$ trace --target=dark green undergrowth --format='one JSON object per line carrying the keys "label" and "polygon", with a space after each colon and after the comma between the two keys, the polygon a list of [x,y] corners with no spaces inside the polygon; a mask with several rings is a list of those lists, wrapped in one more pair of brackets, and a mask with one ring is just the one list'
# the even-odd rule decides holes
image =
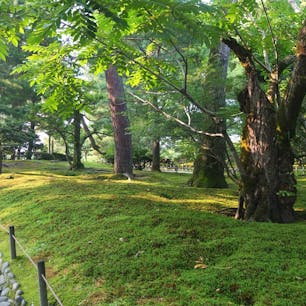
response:
{"label": "dark green undergrowth", "polygon": [[[16,236],[35,260],[46,259],[47,277],[65,306],[88,305],[288,305],[305,305],[306,287],[306,224],[304,220],[306,197],[306,177],[299,180],[299,200],[296,206],[299,220],[292,224],[255,223],[237,221],[224,214],[236,206],[237,192],[235,185],[227,190],[191,188],[186,183],[191,176],[185,174],[136,172],[136,178],[133,182],[112,176],[108,169],[91,169],[80,172],[68,172],[64,163],[38,162],[9,162],[0,178],[0,199],[1,225],[15,224]],[[12,269],[22,284],[26,299],[38,306],[36,271],[18,249],[18,259],[11,263]],[[1,234],[0,249],[8,259],[6,233]],[[56,304],[49,292],[50,306]],[[7,179],[9,174],[14,179]]]}

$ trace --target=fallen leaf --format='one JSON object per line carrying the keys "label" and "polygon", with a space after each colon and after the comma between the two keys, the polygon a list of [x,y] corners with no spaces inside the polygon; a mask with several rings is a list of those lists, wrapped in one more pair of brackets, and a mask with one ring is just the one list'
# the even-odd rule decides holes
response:
{"label": "fallen leaf", "polygon": [[208,268],[208,266],[202,263],[198,263],[200,264],[197,264],[193,267],[196,269],[204,269]]}

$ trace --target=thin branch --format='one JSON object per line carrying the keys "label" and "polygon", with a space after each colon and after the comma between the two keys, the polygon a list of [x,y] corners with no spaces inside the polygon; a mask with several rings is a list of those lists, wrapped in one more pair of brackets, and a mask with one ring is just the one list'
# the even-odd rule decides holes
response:
{"label": "thin branch", "polygon": [[[184,85],[183,87],[184,91],[187,91],[187,85],[188,67],[188,63],[187,59],[177,46],[173,41],[171,37],[172,34],[156,19],[151,19],[155,21],[155,22],[162,30],[168,34],[168,38],[170,43],[173,47],[174,49],[179,55],[181,57],[184,64],[184,73],[183,71],[184,77]],[[145,9],[148,14],[152,17],[153,17],[152,13],[149,10]]]}
{"label": "thin branch", "polygon": [[[263,1],[264,0],[261,0],[261,2],[265,15],[268,25],[270,33],[271,33],[272,41],[274,48],[275,57],[277,68],[278,66],[279,58],[277,45],[277,41],[273,31],[269,16],[265,5]],[[277,76],[278,78],[278,75]]]}
{"label": "thin branch", "polygon": [[223,130],[223,136],[230,150],[237,165],[239,171],[242,177],[246,177],[246,173],[241,161],[235,147],[226,130]]}
{"label": "thin branch", "polygon": [[226,156],[229,164],[228,166],[226,162],[224,162],[226,171],[228,175],[232,180],[238,184],[239,182],[238,176],[233,164],[229,153],[227,149],[226,151]]}
{"label": "thin branch", "polygon": [[[261,61],[252,54],[252,58],[260,67],[266,71],[266,72],[271,73],[271,69],[268,67]],[[242,47],[246,49],[247,50],[248,50],[248,46],[247,44],[240,33],[236,27],[234,29],[237,35],[240,39],[243,45]]]}
{"label": "thin branch", "polygon": [[279,81],[275,74],[277,74],[280,76],[283,71],[289,66],[295,62],[296,58],[294,55],[290,55],[286,57],[286,58],[279,62],[278,67],[271,72],[270,77],[270,83],[269,88],[267,92],[267,97],[270,103],[274,104],[274,100],[276,96],[277,98],[277,104],[279,107],[280,103],[280,96],[278,87],[279,83]]}
{"label": "thin branch", "polygon": [[184,111],[188,119],[188,125],[192,124],[191,123],[191,117],[188,110],[188,107],[184,107]]}
{"label": "thin branch", "polygon": [[128,89],[127,93],[136,99],[144,104],[148,105],[157,112],[161,114],[168,119],[174,121],[180,125],[186,128],[195,133],[207,136],[214,137],[223,137],[223,134],[221,133],[209,133],[201,131],[196,129],[179,119],[165,112],[161,109],[159,108],[151,102],[147,100],[145,100],[136,95],[130,91]]}

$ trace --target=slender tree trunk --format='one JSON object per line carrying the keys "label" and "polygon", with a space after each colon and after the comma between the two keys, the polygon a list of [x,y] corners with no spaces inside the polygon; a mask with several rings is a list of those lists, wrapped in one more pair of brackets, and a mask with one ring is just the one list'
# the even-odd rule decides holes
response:
{"label": "slender tree trunk", "polygon": [[21,148],[22,147],[18,146],[17,153],[17,160],[20,160],[21,158]]}
{"label": "slender tree trunk", "polygon": [[[26,154],[26,158],[27,160],[31,160],[32,158],[34,146],[34,138],[31,138],[28,145],[28,149]],[[30,129],[34,137],[35,133],[35,122],[31,121],[30,125]]]}
{"label": "slender tree trunk", "polygon": [[51,154],[51,137],[53,136],[49,135],[48,136],[48,153]]}
{"label": "slender tree trunk", "polygon": [[72,168],[75,169],[83,169],[84,167],[83,163],[81,162],[82,154],[81,135],[81,115],[79,110],[75,110],[74,113],[74,148],[73,157]]}
{"label": "slender tree trunk", "polygon": [[280,73],[280,64],[271,75],[271,84],[270,89],[274,87],[274,92],[269,90],[267,94],[262,90],[258,80],[258,75],[253,61],[251,52],[240,45],[233,39],[224,40],[236,54],[246,70],[248,81],[247,87],[241,92],[238,98],[240,103],[241,110],[246,114],[246,118],[241,145],[241,160],[244,170],[241,181],[240,209],[244,204],[245,211],[239,213],[238,217],[248,220],[282,222],[290,222],[294,220],[293,206],[296,199],[296,183],[293,172],[293,156],[290,141],[294,135],[297,119],[306,91],[306,26],[305,24],[299,35],[297,47],[297,58],[287,92],[278,109],[274,100],[278,93],[276,89],[274,72]]}
{"label": "slender tree trunk", "polygon": [[153,152],[152,164],[151,171],[156,171],[160,172],[160,143],[159,139],[155,139],[153,143],[152,154]]}
{"label": "slender tree trunk", "polygon": [[64,131],[59,129],[56,129],[56,130],[61,137],[64,143],[65,147],[65,153],[66,159],[69,164],[70,169],[73,169],[73,165],[71,156],[69,148],[69,145]]}
{"label": "slender tree trunk", "polygon": [[[203,137],[200,151],[194,163],[194,169],[192,177],[189,183],[193,186],[197,187],[220,188],[226,188],[227,185],[224,174],[225,154],[226,147],[224,139],[220,137],[209,137]],[[225,84],[227,73],[229,54],[230,49],[224,44],[220,43],[218,47],[211,49],[209,63],[209,72],[205,84],[205,88],[208,93],[207,99],[210,100],[215,112],[216,111],[225,106]],[[219,133],[225,129],[225,124],[222,122],[216,122],[209,119],[204,121],[210,120],[210,125],[209,132],[214,133]]]}
{"label": "slender tree trunk", "polygon": [[3,150],[2,143],[0,143],[0,174],[2,174],[3,164]]}
{"label": "slender tree trunk", "polygon": [[122,78],[118,74],[115,66],[111,65],[106,72],[106,80],[110,104],[109,103],[111,115],[113,128],[115,146],[114,169],[115,174],[125,174],[132,178],[133,175],[133,168],[132,145],[131,134],[129,130],[129,120],[127,114],[127,105],[124,94],[124,88]]}
{"label": "slender tree trunk", "polygon": [[11,160],[15,160],[16,158],[16,149],[14,146],[11,156]]}

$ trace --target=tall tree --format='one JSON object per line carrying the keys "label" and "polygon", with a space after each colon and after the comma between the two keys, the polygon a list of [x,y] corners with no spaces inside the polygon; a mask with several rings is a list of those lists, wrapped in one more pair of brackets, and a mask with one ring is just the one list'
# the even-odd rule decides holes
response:
{"label": "tall tree", "polygon": [[82,114],[81,116],[80,110],[74,110],[73,115],[73,124],[74,128],[73,139],[74,151],[73,149],[74,154],[73,155],[72,168],[75,169],[80,169],[84,168],[84,166],[81,160],[82,158],[82,152],[81,133],[81,120]]}
{"label": "tall tree", "polygon": [[[190,182],[192,186],[214,188],[222,188],[227,187],[227,185],[224,174],[225,159],[226,145],[223,137],[212,137],[203,135],[201,138],[201,142],[200,151],[195,161],[193,174]],[[225,44],[221,43],[216,47],[212,48],[210,52],[207,72],[205,78],[204,86],[207,93],[205,98],[209,101],[210,106],[213,111],[217,113],[220,108],[225,106],[225,83],[227,75],[227,71],[229,56],[229,49]],[[225,128],[225,124],[223,120],[209,117],[205,120],[210,122],[208,130],[211,133],[221,133]]]}
{"label": "tall tree", "polygon": [[161,171],[160,166],[160,161],[161,163],[160,156],[160,139],[156,139],[153,141],[152,150],[152,165],[151,170],[154,171],[160,172]]}
{"label": "tall tree", "polygon": [[115,146],[114,169],[115,174],[126,174],[130,177],[134,176],[133,175],[133,166],[132,145],[131,134],[129,128],[130,127],[129,120],[127,114],[127,106],[124,91],[124,87],[122,77],[120,77],[115,66],[111,65],[107,70],[105,74],[110,103],[109,103],[112,120]]}
{"label": "tall tree", "polygon": [[246,114],[246,118],[241,147],[242,179],[241,194],[241,206],[244,201],[245,213],[241,208],[238,217],[242,217],[248,220],[264,221],[289,222],[294,220],[293,206],[296,199],[296,182],[293,172],[293,166],[294,158],[291,147],[290,142],[294,136],[297,120],[306,91],[306,26],[305,21],[298,38],[295,64],[284,96],[281,101],[276,101],[280,94],[277,82],[282,72],[292,61],[291,56],[276,64],[270,76],[270,86],[265,94],[259,83],[259,75],[254,62],[254,57],[250,50],[245,48],[232,38],[223,39],[225,43],[230,47],[237,56],[245,69],[248,81],[247,87],[241,92],[239,99],[241,110]]}

